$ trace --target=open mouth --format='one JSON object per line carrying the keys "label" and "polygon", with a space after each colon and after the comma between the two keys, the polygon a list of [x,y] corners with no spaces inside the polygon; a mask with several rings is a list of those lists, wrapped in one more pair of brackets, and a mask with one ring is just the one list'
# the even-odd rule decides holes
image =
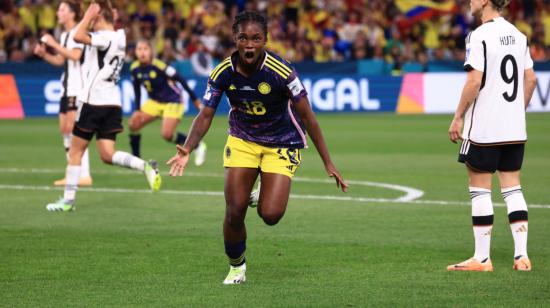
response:
{"label": "open mouth", "polygon": [[254,57],[254,52],[250,51],[248,51],[244,53],[244,57],[248,59],[253,59]]}

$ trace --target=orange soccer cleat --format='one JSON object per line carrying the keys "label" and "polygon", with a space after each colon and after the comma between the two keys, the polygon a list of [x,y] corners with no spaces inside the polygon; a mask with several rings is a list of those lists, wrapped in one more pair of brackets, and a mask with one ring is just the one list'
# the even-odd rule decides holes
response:
{"label": "orange soccer cleat", "polygon": [[447,268],[448,271],[470,271],[489,272],[493,271],[493,267],[490,259],[486,259],[483,263],[479,261],[474,258],[471,258],[467,260],[457,264],[449,265]]}
{"label": "orange soccer cleat", "polygon": [[519,271],[531,271],[532,267],[530,260],[526,257],[522,256],[518,257],[520,258],[514,259],[514,262],[513,269]]}
{"label": "orange soccer cleat", "polygon": [[[93,182],[92,178],[90,177],[82,177],[79,179],[78,186],[92,186]],[[54,186],[65,186],[66,183],[65,178],[62,179],[54,181]]]}

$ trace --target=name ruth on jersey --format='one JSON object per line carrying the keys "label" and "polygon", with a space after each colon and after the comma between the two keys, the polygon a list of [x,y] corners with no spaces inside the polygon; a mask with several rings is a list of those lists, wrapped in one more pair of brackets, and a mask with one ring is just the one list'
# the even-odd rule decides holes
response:
{"label": "name ruth on jersey", "polygon": [[500,37],[500,41],[501,45],[515,45],[515,37],[511,35],[507,36],[502,36]]}

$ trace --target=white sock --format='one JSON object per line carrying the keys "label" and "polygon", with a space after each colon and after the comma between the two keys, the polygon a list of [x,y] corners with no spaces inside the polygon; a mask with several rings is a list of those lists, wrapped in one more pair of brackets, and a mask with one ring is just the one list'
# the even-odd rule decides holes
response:
{"label": "white sock", "polygon": [[78,183],[79,175],[80,177],[81,166],[75,165],[68,165],[66,171],[66,182],[64,194],[64,201],[68,203],[73,203],[75,199]]}
{"label": "white sock", "polygon": [[89,157],[89,153],[88,149],[86,149],[82,157],[81,162],[81,169],[80,176],[81,178],[90,177],[90,172]]}
{"label": "white sock", "polygon": [[63,143],[66,154],[67,163],[69,160],[69,150],[71,143],[71,139],[72,135],[70,134],[63,134]]}
{"label": "white sock", "polygon": [[112,164],[120,166],[130,168],[135,170],[144,171],[145,161],[140,158],[137,157],[125,152],[120,151],[116,151],[113,156],[112,159]]}
{"label": "white sock", "polygon": [[516,187],[505,188],[501,191],[505,201],[507,208],[511,231],[514,239],[514,257],[524,256],[528,258],[527,251],[528,225],[528,214],[527,205],[520,186],[514,186]]}
{"label": "white sock", "polygon": [[475,249],[474,258],[481,262],[490,258],[490,245],[492,229],[494,217],[493,207],[491,199],[491,191],[487,189],[474,187],[469,188],[472,201],[472,216],[473,228],[475,243]]}

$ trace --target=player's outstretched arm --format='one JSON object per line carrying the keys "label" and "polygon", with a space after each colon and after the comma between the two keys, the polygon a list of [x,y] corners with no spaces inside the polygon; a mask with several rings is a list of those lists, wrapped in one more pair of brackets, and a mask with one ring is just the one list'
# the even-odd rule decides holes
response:
{"label": "player's outstretched arm", "polygon": [[91,37],[88,32],[88,29],[92,21],[98,17],[101,10],[100,4],[95,3],[91,3],[86,11],[84,16],[80,23],[76,27],[76,31],[74,36],[74,40],[79,43],[90,45],[91,43]]}
{"label": "player's outstretched arm", "polygon": [[525,108],[527,108],[530,102],[537,83],[537,79],[534,71],[532,68],[525,70],[524,77],[524,98]]}
{"label": "player's outstretched arm", "polygon": [[197,146],[207,132],[210,126],[215,113],[215,109],[210,107],[206,107],[201,109],[199,113],[192,123],[188,136],[183,146],[177,145],[176,144],[177,152],[171,159],[167,161],[167,165],[171,165],[169,175],[172,176],[182,176],[189,159],[190,154]]}
{"label": "player's outstretched arm", "polygon": [[190,88],[186,80],[180,75],[176,72],[174,72],[172,76],[168,75],[169,77],[170,78],[176,82],[178,82],[188,94],[196,108],[199,110],[202,109],[201,101],[197,97],[193,90]]}
{"label": "player's outstretched arm", "polygon": [[43,43],[38,43],[40,44],[37,44],[34,50],[34,54],[43,59],[47,62],[53,65],[58,66],[63,66],[64,64],[64,59],[61,55],[57,54],[55,55],[51,54],[46,51],[46,48]]}
{"label": "player's outstretched arm", "polygon": [[335,178],[337,187],[341,188],[343,192],[346,192],[349,186],[345,181],[331,160],[321,129],[310,106],[309,100],[305,97],[302,97],[299,102],[294,105],[298,113],[306,128],[307,132],[310,136],[325,166],[325,168],[329,176]]}
{"label": "player's outstretched arm", "polygon": [[483,76],[483,72],[474,69],[469,71],[467,75],[467,79],[462,92],[459,104],[455,112],[454,117],[448,131],[449,135],[449,139],[454,143],[458,143],[456,142],[463,139],[462,134],[462,129],[464,118],[466,112],[470,106],[475,100],[479,93],[482,80]]}
{"label": "player's outstretched arm", "polygon": [[45,34],[41,39],[41,42],[54,49],[58,53],[56,57],[62,57],[62,63],[66,59],[75,61],[79,60],[82,54],[82,49],[75,48],[71,49],[68,49],[58,42],[57,42],[53,36],[49,34]]}

